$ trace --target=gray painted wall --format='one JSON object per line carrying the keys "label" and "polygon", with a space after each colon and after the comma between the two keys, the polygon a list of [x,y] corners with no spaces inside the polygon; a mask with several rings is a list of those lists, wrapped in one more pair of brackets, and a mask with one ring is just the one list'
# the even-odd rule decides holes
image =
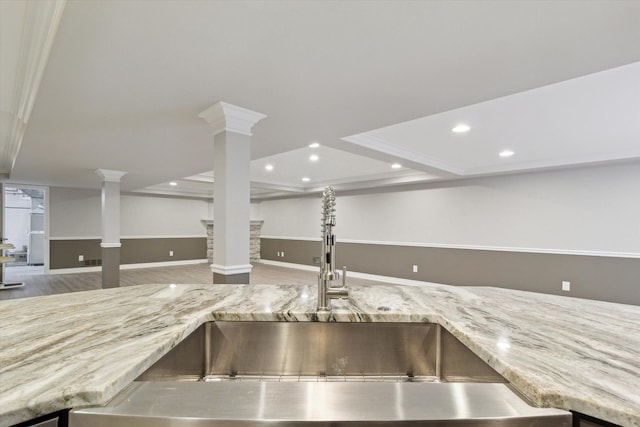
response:
{"label": "gray painted wall", "polygon": [[[359,193],[337,193],[337,224],[335,231],[339,243],[338,261],[359,272],[458,285],[495,286],[611,301],[640,304],[640,164],[636,163],[465,180]],[[319,238],[320,197],[262,201],[261,212],[264,221],[261,258],[309,265],[319,250],[319,242],[307,241]],[[561,281],[571,281],[570,293],[561,291]],[[411,273],[412,264],[418,264],[419,274]],[[277,251],[285,251],[285,258],[275,257]]]}
{"label": "gray painted wall", "polygon": [[[476,250],[347,243],[337,243],[336,260],[339,269],[345,264],[350,271],[429,282],[463,286],[490,286],[621,303],[640,305],[640,263],[639,259],[532,253]],[[320,241],[308,241],[262,238],[261,243],[261,259],[308,265],[315,265],[313,258],[320,256],[321,246]],[[571,281],[571,292],[565,292],[560,289],[562,281]],[[418,272],[413,274],[412,265],[418,266]],[[277,252],[284,252],[285,257],[277,257]]]}
{"label": "gray painted wall", "polygon": [[[120,263],[127,264],[179,261],[183,260],[206,259],[206,227],[200,220],[207,218],[209,211],[209,202],[205,200],[125,194],[121,196],[121,238],[122,246]],[[100,265],[102,254],[99,244],[101,240],[101,191],[91,190],[60,188],[52,188],[50,194],[50,270]],[[84,255],[85,262],[78,261],[78,255]],[[169,256],[170,249],[174,252],[174,256]]]}
{"label": "gray painted wall", "polygon": [[[207,259],[206,246],[207,227],[202,223],[203,219],[212,218],[212,201],[201,199],[180,198],[165,196],[122,194],[121,199],[121,240],[123,244],[121,255],[121,264]],[[52,187],[50,191],[50,269],[86,267],[87,263],[78,261],[78,255],[84,255],[85,259],[97,261],[101,258],[100,244],[101,228],[101,190],[94,190]],[[260,216],[260,205],[252,202],[251,209],[252,218]],[[174,250],[174,257],[168,257],[169,250]]]}
{"label": "gray painted wall", "polygon": [[[206,237],[192,238],[155,238],[121,239],[120,264],[130,264],[192,260],[202,260],[207,258],[207,244]],[[50,270],[93,266],[100,265],[102,258],[102,253],[100,245],[101,239],[72,239],[68,240],[50,240]],[[78,255],[83,255],[85,261],[78,261]],[[169,256],[169,251],[173,251],[173,256]]]}

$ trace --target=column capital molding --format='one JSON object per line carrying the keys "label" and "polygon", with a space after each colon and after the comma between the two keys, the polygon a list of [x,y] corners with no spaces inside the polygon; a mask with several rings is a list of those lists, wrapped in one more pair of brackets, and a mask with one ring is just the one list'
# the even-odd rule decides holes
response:
{"label": "column capital molding", "polygon": [[264,114],[260,113],[220,101],[198,114],[198,116],[206,121],[213,129],[213,135],[226,131],[232,132],[248,136],[252,136],[252,129],[255,124],[268,116]]}
{"label": "column capital molding", "polygon": [[102,169],[98,169],[94,171],[103,181],[114,182],[120,182],[121,179],[127,172],[115,170]]}

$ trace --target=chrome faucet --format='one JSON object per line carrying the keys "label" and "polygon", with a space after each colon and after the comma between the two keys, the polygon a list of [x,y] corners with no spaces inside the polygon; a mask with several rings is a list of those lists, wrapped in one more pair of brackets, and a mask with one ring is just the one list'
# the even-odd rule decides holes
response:
{"label": "chrome faucet", "polygon": [[343,267],[342,278],[342,287],[333,287],[332,282],[340,279],[340,273],[335,270],[335,248],[336,240],[332,230],[335,225],[335,191],[333,187],[329,186],[323,191],[322,212],[322,256],[320,260],[320,272],[318,278],[318,311],[331,311],[331,299],[348,297],[348,291],[346,287],[346,267]]}

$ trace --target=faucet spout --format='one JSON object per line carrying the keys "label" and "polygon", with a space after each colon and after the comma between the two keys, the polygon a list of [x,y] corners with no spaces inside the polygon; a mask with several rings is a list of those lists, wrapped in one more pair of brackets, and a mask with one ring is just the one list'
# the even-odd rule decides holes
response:
{"label": "faucet spout", "polygon": [[335,192],[334,188],[329,186],[325,188],[323,194],[321,231],[322,233],[322,255],[320,259],[320,271],[318,277],[318,311],[331,311],[331,299],[340,298],[344,298],[348,296],[348,291],[346,288],[346,267],[343,267],[342,283],[342,287],[338,287],[332,286],[332,282],[339,279],[340,275],[335,269],[335,250],[336,240],[332,230],[336,223],[335,218]]}

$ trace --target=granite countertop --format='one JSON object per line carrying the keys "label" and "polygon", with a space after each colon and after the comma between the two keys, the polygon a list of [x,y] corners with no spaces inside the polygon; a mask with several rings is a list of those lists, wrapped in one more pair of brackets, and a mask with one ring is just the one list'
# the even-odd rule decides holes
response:
{"label": "granite countertop", "polygon": [[[6,426],[66,408],[104,404],[164,354],[204,322],[212,320],[315,321],[316,286],[282,285],[143,285],[129,287],[6,301],[0,303],[0,426]],[[435,322],[442,325],[538,405],[572,410],[625,426],[640,426],[640,307],[486,287],[454,287],[443,285],[406,286],[381,284],[350,286],[350,300],[338,303],[329,321],[361,322],[378,321],[407,322]]]}

